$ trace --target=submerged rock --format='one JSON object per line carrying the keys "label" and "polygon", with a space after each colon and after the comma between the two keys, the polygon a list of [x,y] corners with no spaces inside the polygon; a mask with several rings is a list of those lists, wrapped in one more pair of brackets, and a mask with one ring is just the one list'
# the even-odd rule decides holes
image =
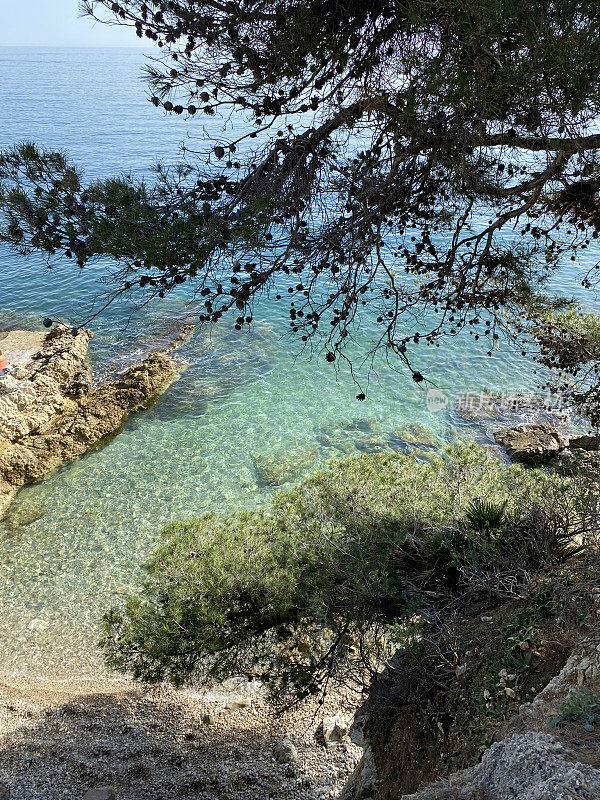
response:
{"label": "submerged rock", "polygon": [[15,510],[12,510],[7,520],[8,525],[11,530],[17,530],[21,528],[26,527],[34,523],[43,517],[45,512],[44,506],[36,504],[19,507]]}
{"label": "submerged rock", "polygon": [[306,447],[300,447],[290,450],[282,448],[254,456],[253,460],[259,486],[277,486],[297,480],[309,469],[313,466],[317,455],[316,446],[312,444]]}
{"label": "submerged rock", "polygon": [[[94,388],[88,356],[88,346],[93,334],[89,330],[57,327],[40,340],[40,345],[27,362],[19,364],[10,375],[0,380],[0,517],[6,511],[20,488],[29,481],[40,478],[54,468],[79,456],[108,436],[118,432],[129,413],[138,409],[160,393],[178,374],[180,368],[168,355],[185,338],[181,337],[162,352],[155,352],[108,383]],[[15,364],[14,356],[9,350],[9,359]]]}
{"label": "submerged rock", "polygon": [[419,446],[440,447],[440,440],[434,436],[431,431],[424,426],[418,423],[411,423],[394,432],[393,436],[398,439],[409,444],[413,444]]}
{"label": "submerged rock", "polygon": [[342,429],[348,432],[371,433],[374,429],[374,425],[373,420],[365,418],[356,418],[347,423],[342,423]]}
{"label": "submerged rock", "polygon": [[413,454],[419,451],[427,451],[438,449],[441,445],[440,441],[425,427],[417,423],[413,423],[405,426],[393,432],[388,438],[389,447],[394,450],[407,454]]}
{"label": "submerged rock", "polygon": [[374,437],[363,440],[357,440],[354,444],[355,449],[360,453],[373,454],[388,452],[393,448],[389,441]]}

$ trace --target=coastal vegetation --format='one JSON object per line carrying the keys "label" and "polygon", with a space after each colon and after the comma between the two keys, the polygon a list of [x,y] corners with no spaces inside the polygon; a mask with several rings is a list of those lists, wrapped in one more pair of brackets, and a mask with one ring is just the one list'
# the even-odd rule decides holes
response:
{"label": "coastal vegetation", "polygon": [[350,458],[274,497],[271,508],[173,523],[163,532],[163,542],[147,566],[143,588],[106,616],[104,646],[109,664],[144,680],[182,682],[192,679],[222,679],[239,673],[261,678],[280,699],[321,693],[332,680],[369,680],[397,649],[420,647],[417,642],[437,637],[457,613],[467,613],[472,604],[489,609],[508,599],[524,601],[531,580],[597,542],[599,484],[578,472],[507,466],[475,445],[461,444],[424,455],[382,454]]}
{"label": "coastal vegetation", "polygon": [[[600,9],[597,0],[87,0],[81,4],[88,17],[132,28],[156,47],[145,70],[155,113],[185,117],[197,138],[189,137],[174,165],[158,164],[144,179],[138,168],[90,181],[69,154],[20,141],[0,152],[0,240],[20,254],[42,253],[50,266],[102,269],[90,319],[72,323],[42,317],[45,334],[21,366],[11,365],[0,386],[0,514],[25,485],[104,443],[123,428],[120,484],[109,459],[83,535],[58,542],[47,526],[58,555],[48,566],[46,541],[30,572],[15,585],[27,598],[27,633],[44,644],[71,620],[59,605],[51,629],[36,591],[57,573],[59,590],[98,621],[106,665],[145,683],[257,688],[222,705],[224,714],[248,712],[264,687],[286,711],[338,701],[346,689],[345,711],[363,691],[357,729],[365,751],[353,800],[391,800],[462,767],[493,761],[511,723],[545,737],[516,748],[498,781],[513,787],[511,763],[526,764],[531,754],[553,775],[559,743],[595,734],[600,721],[600,319],[591,302],[597,298],[600,232]],[[286,373],[265,355],[286,332],[335,369],[347,368],[365,401],[377,355],[409,376],[402,389],[436,388],[423,407],[467,428],[486,445],[457,441],[457,431],[428,431],[391,402],[391,383],[379,384],[391,411],[352,419],[334,391],[298,422],[298,410],[323,385],[272,381],[269,405],[238,389],[265,374]],[[172,348],[187,341],[188,325],[174,343],[98,382],[87,355],[88,321],[126,300],[134,309],[161,308],[173,325],[193,298],[194,326],[246,332],[272,307],[272,321],[245,351],[240,337],[188,351],[197,375],[185,382],[186,362],[170,359]],[[457,336],[489,356],[507,337],[563,404],[513,393],[506,412],[504,385],[481,392],[479,405],[451,408],[425,347],[451,346]],[[584,800],[600,796],[599,739],[584,759],[556,780],[537,780],[543,791],[593,773]],[[288,734],[267,752],[294,782],[295,792],[312,786],[301,778],[298,749]],[[44,517],[40,503],[17,507],[6,526],[13,554],[25,551],[23,530]],[[74,563],[111,599],[99,610],[61,562],[86,540]],[[350,748],[350,720],[321,718],[323,747]],[[239,788],[251,795],[265,787],[246,750],[228,745],[245,772]],[[124,421],[133,410],[151,424],[151,448],[136,449]],[[141,506],[150,529],[140,583],[124,582],[127,569],[138,569]],[[183,792],[227,789],[227,769],[214,784],[187,771]],[[174,519],[156,547],[154,532],[191,502],[212,510],[195,518]],[[196,723],[172,745],[175,765],[186,742],[205,757]],[[135,791],[151,762],[112,770]],[[161,411],[158,395],[182,373],[179,402]],[[162,748],[154,746],[151,720],[142,734],[155,765]],[[578,298],[557,296],[565,269]],[[108,771],[117,756],[103,746],[93,750]],[[346,456],[309,477],[305,475],[334,453]],[[106,592],[94,569],[100,562],[112,575]],[[452,380],[463,351],[453,351],[445,374]],[[211,414],[212,428],[178,423]],[[125,532],[118,548],[105,547],[119,524]],[[298,442],[279,434],[294,416]],[[175,463],[156,493],[146,486]],[[561,693],[539,699],[554,677]],[[200,718],[205,733],[216,721],[211,711]],[[131,507],[118,517],[116,495]],[[128,722],[106,736],[132,733]]]}

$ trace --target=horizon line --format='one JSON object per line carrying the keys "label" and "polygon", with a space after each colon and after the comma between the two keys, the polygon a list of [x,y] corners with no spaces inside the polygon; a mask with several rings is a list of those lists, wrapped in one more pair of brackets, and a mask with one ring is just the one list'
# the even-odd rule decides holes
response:
{"label": "horizon line", "polygon": [[142,50],[145,48],[141,45],[106,44],[90,44],[86,45],[68,44],[6,44],[0,43],[0,48],[59,48],[82,49],[129,49]]}

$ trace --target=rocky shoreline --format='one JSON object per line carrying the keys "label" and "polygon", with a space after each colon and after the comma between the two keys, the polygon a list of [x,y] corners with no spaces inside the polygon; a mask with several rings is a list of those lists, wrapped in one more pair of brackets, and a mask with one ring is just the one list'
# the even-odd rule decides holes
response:
{"label": "rocky shoreline", "polygon": [[[476,766],[454,771],[448,768],[458,749],[449,735],[448,720],[433,704],[417,708],[402,707],[392,691],[385,691],[383,712],[371,696],[359,710],[350,741],[350,721],[359,696],[335,697],[322,708],[303,706],[276,718],[263,697],[244,688],[201,693],[181,692],[162,687],[149,690],[127,681],[63,682],[0,676],[0,800],[53,800],[64,796],[92,800],[162,800],[192,796],[209,800],[246,800],[262,796],[280,800],[327,800],[389,800],[402,797],[418,800],[513,800],[517,796],[534,800],[547,790],[554,800],[590,800],[600,794],[598,737],[585,739],[592,758],[547,728],[551,713],[576,687],[600,694],[600,653],[595,640],[578,643],[563,670],[533,702],[524,706]],[[164,345],[104,383],[95,382],[88,356],[92,332],[60,326],[46,334],[27,331],[12,332],[0,342],[15,370],[0,381],[0,518],[22,486],[82,454],[118,433],[128,415],[150,403],[178,376],[183,366],[170,356],[189,337],[193,326],[182,327],[171,344]],[[500,457],[528,464],[599,450],[599,437],[568,435],[566,419],[520,423],[489,413],[486,420]],[[264,458],[254,465],[266,485],[279,485],[288,475]],[[461,692],[468,664],[456,666],[451,689]],[[391,711],[390,725],[381,732],[373,722]],[[485,627],[494,628],[496,610],[479,618]],[[400,779],[405,766],[414,785]]]}
{"label": "rocky shoreline", "polygon": [[18,491],[28,482],[41,478],[55,468],[78,457],[108,437],[117,433],[130,413],[139,409],[158,395],[178,376],[182,366],[171,358],[172,352],[189,338],[194,326],[186,325],[170,345],[147,356],[141,363],[133,365],[108,383],[96,386],[88,355],[88,348],[93,335],[89,330],[57,326],[46,335],[33,332],[11,332],[0,343],[14,369],[0,380],[0,518],[5,514]]}
{"label": "rocky shoreline", "polygon": [[[0,345],[15,368],[0,380],[0,519],[6,514],[12,501],[22,486],[45,475],[60,465],[76,458],[119,430],[127,416],[160,394],[179,374],[182,367],[171,358],[172,351],[189,338],[194,326],[183,321],[171,331],[172,341],[162,341],[141,360],[100,384],[93,375],[88,356],[88,348],[93,335],[91,331],[58,325],[47,334],[35,331],[0,332]],[[562,452],[576,449],[599,450],[600,437],[588,436],[569,437],[567,415],[546,412],[528,397],[514,396],[508,412],[496,395],[490,395],[480,409],[460,409],[460,421],[472,427],[475,436],[479,424],[484,439],[496,443],[500,457],[529,464],[537,464]],[[296,453],[278,459],[269,454],[256,458],[255,466],[261,485],[276,486],[291,479],[314,454]],[[403,440],[390,442],[391,448],[430,446],[410,443],[403,434]],[[521,422],[526,412],[531,412],[530,421]]]}

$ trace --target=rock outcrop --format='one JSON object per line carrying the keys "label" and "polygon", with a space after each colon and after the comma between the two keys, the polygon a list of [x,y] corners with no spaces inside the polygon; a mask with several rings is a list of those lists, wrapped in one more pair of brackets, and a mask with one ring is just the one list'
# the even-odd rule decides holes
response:
{"label": "rock outcrop", "polygon": [[594,766],[577,762],[562,744],[546,733],[530,732],[523,734],[514,734],[491,746],[484,755],[479,765],[452,776],[447,780],[428,787],[414,794],[403,796],[400,800],[482,800],[565,800],[597,800],[600,796],[600,771]]}
{"label": "rock outcrop", "polygon": [[18,490],[29,481],[40,478],[54,468],[79,456],[105,438],[119,430],[127,416],[162,391],[178,374],[180,368],[169,356],[169,352],[189,336],[190,330],[183,332],[171,346],[162,351],[150,354],[142,363],[132,366],[109,383],[95,387],[88,357],[88,346],[93,334],[88,330],[57,327],[45,336],[28,361],[0,380],[0,517],[5,513]]}
{"label": "rock outcrop", "polygon": [[575,451],[586,452],[596,452],[600,450],[600,435],[580,435],[570,436],[562,428],[549,424],[522,424],[512,427],[504,428],[493,432],[493,436],[498,445],[504,450],[511,461],[526,464],[538,464],[562,454]]}
{"label": "rock outcrop", "polygon": [[579,800],[595,800],[600,797],[600,742],[597,732],[588,733],[578,721],[569,727],[550,727],[560,705],[574,693],[584,691],[597,694],[600,683],[600,648],[595,641],[583,641],[574,651],[562,669],[537,696],[533,701],[522,706],[519,715],[512,720],[506,737],[489,748],[478,765],[458,772],[413,794],[403,796],[399,800],[482,800]]}
{"label": "rock outcrop", "polygon": [[573,450],[596,451],[600,450],[600,436],[596,435],[581,435],[577,436],[571,437],[569,441],[569,449]]}
{"label": "rock outcrop", "polygon": [[543,424],[524,424],[494,432],[494,437],[497,443],[504,448],[512,461],[534,464],[554,456],[569,446],[569,437],[556,428]]}

